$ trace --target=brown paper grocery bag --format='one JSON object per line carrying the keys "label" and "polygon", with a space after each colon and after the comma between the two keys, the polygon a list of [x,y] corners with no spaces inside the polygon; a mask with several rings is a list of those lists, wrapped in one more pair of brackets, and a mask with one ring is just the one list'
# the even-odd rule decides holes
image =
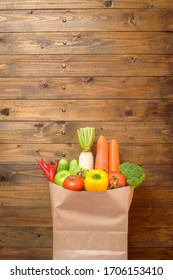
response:
{"label": "brown paper grocery bag", "polygon": [[126,187],[109,190],[105,192],[101,192],[71,191],[50,182],[50,192],[53,227],[53,260],[73,260],[77,259],[82,260],[87,260],[91,259],[95,260],[99,260],[103,259],[108,260],[127,260],[128,215],[129,208],[133,197],[133,189],[130,187]]}

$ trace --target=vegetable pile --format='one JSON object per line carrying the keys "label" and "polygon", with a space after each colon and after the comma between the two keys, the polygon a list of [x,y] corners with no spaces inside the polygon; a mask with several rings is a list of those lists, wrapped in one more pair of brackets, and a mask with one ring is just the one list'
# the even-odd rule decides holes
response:
{"label": "vegetable pile", "polygon": [[77,130],[77,137],[82,151],[79,153],[79,159],[72,159],[70,162],[66,159],[62,158],[56,161],[54,165],[51,163],[46,164],[43,159],[39,160],[36,160],[43,171],[46,177],[49,181],[67,189],[75,191],[86,191],[103,192],[112,189],[129,186],[135,188],[141,185],[146,178],[146,175],[144,169],[136,163],[128,162],[120,163],[119,147],[118,144],[117,139],[111,139],[109,146],[105,137],[102,135],[98,136],[97,142],[95,162],[94,161],[94,157],[91,149],[93,145],[95,136],[95,128],[91,127],[85,127]]}

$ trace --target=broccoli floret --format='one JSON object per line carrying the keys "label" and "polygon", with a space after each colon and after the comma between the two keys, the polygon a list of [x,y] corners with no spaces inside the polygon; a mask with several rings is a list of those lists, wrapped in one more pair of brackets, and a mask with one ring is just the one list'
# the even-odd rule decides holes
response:
{"label": "broccoli floret", "polygon": [[125,176],[127,184],[128,185],[134,188],[135,188],[142,184],[146,178],[146,176],[145,172],[143,168],[137,164],[130,162],[127,162],[120,164],[118,170],[120,172]]}

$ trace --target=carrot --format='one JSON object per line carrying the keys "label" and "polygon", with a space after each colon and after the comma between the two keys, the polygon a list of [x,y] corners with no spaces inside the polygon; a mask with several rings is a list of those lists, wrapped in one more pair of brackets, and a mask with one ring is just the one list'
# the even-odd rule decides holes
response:
{"label": "carrot", "polygon": [[120,164],[120,162],[119,149],[117,139],[113,139],[110,141],[109,156],[109,172],[114,171],[118,171],[118,168]]}
{"label": "carrot", "polygon": [[105,171],[108,171],[108,144],[106,138],[102,135],[101,134],[97,141],[96,157],[95,164],[95,169],[101,169]]}

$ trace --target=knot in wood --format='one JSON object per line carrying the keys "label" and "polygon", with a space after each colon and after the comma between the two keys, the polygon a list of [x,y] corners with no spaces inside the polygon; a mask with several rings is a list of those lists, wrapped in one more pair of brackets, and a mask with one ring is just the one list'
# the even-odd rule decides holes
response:
{"label": "knot in wood", "polygon": [[87,77],[84,81],[84,83],[90,84],[94,82],[94,78],[92,77]]}
{"label": "knot in wood", "polygon": [[132,63],[136,63],[138,59],[137,56],[132,56],[131,61]]}
{"label": "knot in wood", "polygon": [[42,123],[38,123],[38,124],[33,125],[38,128],[42,128],[43,126],[43,124]]}
{"label": "knot in wood", "polygon": [[0,175],[0,181],[2,182],[7,181],[7,179],[5,175],[1,174]]}
{"label": "knot in wood", "polygon": [[131,24],[135,24],[135,19],[134,15],[131,15],[129,19],[129,21]]}
{"label": "knot in wood", "polygon": [[1,110],[0,113],[5,116],[8,116],[10,113],[10,109],[9,108],[5,108]]}
{"label": "knot in wood", "polygon": [[125,111],[125,116],[130,117],[132,117],[134,114],[133,110],[130,109]]}
{"label": "knot in wood", "polygon": [[104,1],[104,3],[105,7],[110,8],[108,7],[112,7],[112,0],[108,0]]}

